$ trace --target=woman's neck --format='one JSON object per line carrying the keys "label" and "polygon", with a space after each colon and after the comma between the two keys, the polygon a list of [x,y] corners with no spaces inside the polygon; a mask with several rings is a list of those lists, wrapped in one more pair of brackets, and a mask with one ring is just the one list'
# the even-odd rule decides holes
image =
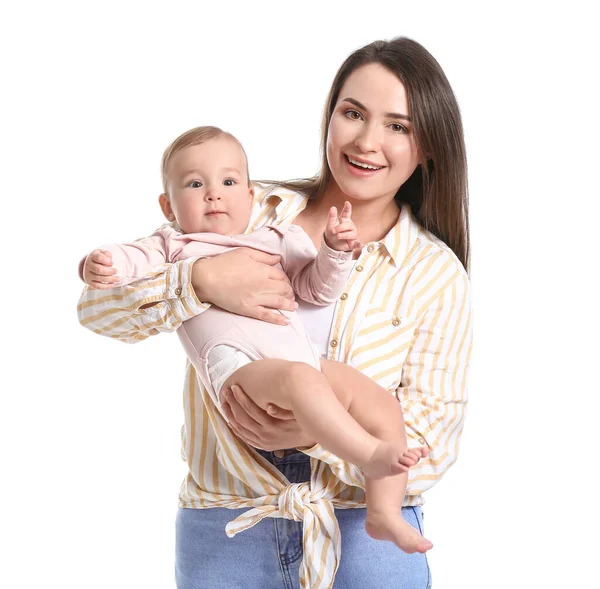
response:
{"label": "woman's neck", "polygon": [[311,218],[314,224],[325,224],[329,209],[333,206],[337,207],[338,213],[342,209],[346,200],[352,203],[352,218],[357,228],[361,241],[365,243],[381,240],[392,228],[396,224],[399,214],[398,206],[394,200],[385,202],[382,198],[368,201],[353,200],[349,198],[336,187],[336,189],[326,190],[322,197],[314,201],[309,201],[303,215],[307,220]]}

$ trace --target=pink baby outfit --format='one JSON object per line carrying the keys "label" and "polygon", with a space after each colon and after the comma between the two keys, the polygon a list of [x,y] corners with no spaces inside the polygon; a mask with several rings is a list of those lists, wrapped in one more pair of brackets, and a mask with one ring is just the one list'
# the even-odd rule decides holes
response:
{"label": "pink baby outfit", "polygon": [[[250,234],[228,236],[212,233],[183,234],[169,223],[149,237],[127,244],[115,244],[101,247],[112,252],[113,264],[123,285],[145,276],[154,266],[191,257],[212,257],[239,247],[246,247],[281,256],[281,266],[289,278],[295,293],[304,301],[317,305],[331,305],[342,293],[353,264],[352,253],[333,250],[323,240],[319,253],[308,236],[298,225],[266,226]],[[227,312],[213,305],[205,311],[183,323],[177,332],[189,358],[220,411],[219,389],[230,374],[248,362],[264,358],[275,358],[306,362],[320,370],[319,354],[310,341],[296,312],[283,312],[292,322],[287,326],[280,326]]]}

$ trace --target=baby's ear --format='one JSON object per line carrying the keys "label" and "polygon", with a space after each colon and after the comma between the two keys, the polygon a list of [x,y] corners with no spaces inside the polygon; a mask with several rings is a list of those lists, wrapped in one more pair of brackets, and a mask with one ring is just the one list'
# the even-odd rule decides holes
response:
{"label": "baby's ear", "polygon": [[251,205],[254,199],[255,193],[255,191],[254,186],[250,186],[249,189],[249,193],[250,203]]}
{"label": "baby's ear", "polygon": [[159,203],[162,211],[165,217],[169,221],[175,221],[175,216],[171,207],[171,204],[168,196],[165,192],[159,195]]}

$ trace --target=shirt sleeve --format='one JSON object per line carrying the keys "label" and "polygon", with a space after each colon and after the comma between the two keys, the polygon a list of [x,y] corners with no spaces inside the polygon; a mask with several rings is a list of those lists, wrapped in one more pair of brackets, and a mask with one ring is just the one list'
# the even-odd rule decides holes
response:
{"label": "shirt sleeve", "polygon": [[304,301],[317,305],[324,306],[332,304],[342,293],[353,265],[352,252],[338,251],[330,248],[322,237],[321,249],[317,253],[312,242],[302,229],[295,231],[296,226],[290,226],[286,239],[285,271],[290,279],[293,290]]}
{"label": "shirt sleeve", "polygon": [[135,343],[162,332],[171,332],[177,329],[182,322],[199,314],[211,306],[200,302],[197,298],[191,282],[191,272],[193,264],[199,258],[189,258],[173,264],[163,264],[154,268],[145,277],[130,284],[107,290],[92,289],[86,286],[80,298],[77,310],[80,324],[95,333],[130,343]]}
{"label": "shirt sleeve", "polygon": [[461,273],[420,313],[412,343],[402,370],[401,384],[396,393],[403,410],[409,448],[427,444],[430,451],[429,456],[410,469],[407,487],[407,495],[418,495],[434,485],[456,461],[464,422],[467,399],[467,374],[470,361],[472,336],[470,283],[466,273]]}

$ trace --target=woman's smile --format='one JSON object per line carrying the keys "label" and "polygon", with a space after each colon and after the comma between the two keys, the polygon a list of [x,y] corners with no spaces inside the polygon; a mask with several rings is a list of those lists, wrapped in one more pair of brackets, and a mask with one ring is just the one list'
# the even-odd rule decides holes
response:
{"label": "woman's smile", "polygon": [[368,177],[374,175],[387,166],[378,165],[366,160],[358,158],[354,156],[344,155],[347,163],[348,170],[353,174],[360,177]]}

